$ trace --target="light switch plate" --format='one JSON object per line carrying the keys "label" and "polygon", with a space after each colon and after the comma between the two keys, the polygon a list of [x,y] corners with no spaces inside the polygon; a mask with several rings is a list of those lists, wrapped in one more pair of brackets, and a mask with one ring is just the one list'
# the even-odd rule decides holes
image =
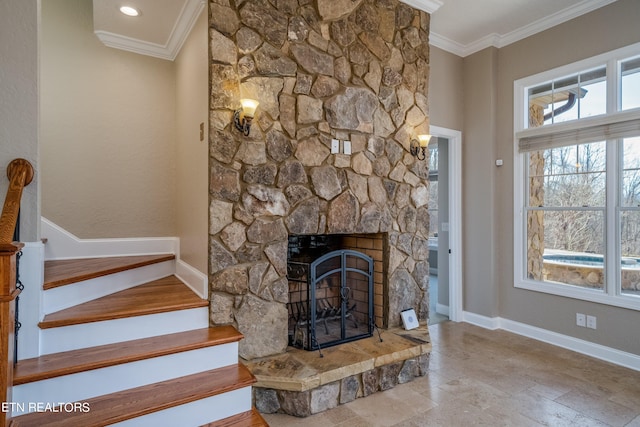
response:
{"label": "light switch plate", "polygon": [[352,151],[351,150],[351,141],[346,140],[344,141],[343,142],[343,153],[346,155],[351,155]]}
{"label": "light switch plate", "polygon": [[335,139],[332,139],[331,146],[331,152],[332,154],[336,154],[339,153],[339,140]]}

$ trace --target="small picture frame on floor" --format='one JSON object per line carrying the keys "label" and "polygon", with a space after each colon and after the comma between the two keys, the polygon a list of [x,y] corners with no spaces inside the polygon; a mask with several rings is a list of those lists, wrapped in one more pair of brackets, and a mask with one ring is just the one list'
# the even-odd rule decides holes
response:
{"label": "small picture frame on floor", "polygon": [[410,309],[404,310],[401,312],[401,316],[405,330],[410,330],[418,327],[419,323],[414,309]]}

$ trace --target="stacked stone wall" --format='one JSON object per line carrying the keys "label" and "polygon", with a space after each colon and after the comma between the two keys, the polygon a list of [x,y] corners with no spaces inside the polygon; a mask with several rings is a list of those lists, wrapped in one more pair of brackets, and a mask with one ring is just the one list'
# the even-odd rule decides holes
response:
{"label": "stacked stone wall", "polygon": [[[287,344],[287,311],[288,285],[286,275],[287,239],[288,234],[314,234],[385,233],[389,256],[385,261],[387,327],[400,325],[400,310],[414,308],[422,320],[428,318],[428,161],[418,161],[408,151],[410,140],[418,134],[428,133],[429,15],[394,0],[210,0],[210,250],[211,323],[234,324],[246,337],[240,344],[240,355],[247,359],[285,352]],[[243,137],[232,125],[232,116],[245,96],[260,101],[249,137]],[[331,139],[351,141],[352,154],[331,154]]]}

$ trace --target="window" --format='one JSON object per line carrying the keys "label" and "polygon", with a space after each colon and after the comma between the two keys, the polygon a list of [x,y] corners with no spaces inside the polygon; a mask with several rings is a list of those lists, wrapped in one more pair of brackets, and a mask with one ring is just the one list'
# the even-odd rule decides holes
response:
{"label": "window", "polygon": [[515,286],[545,292],[640,310],[640,44],[638,44],[520,80],[515,82],[515,214]]}

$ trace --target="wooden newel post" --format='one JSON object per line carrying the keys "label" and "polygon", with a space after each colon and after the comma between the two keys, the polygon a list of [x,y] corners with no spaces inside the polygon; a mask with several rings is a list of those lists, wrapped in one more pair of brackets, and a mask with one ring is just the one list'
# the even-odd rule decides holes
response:
{"label": "wooden newel post", "polygon": [[19,243],[12,242],[14,232],[17,222],[23,188],[31,182],[34,176],[34,170],[31,164],[25,159],[15,159],[7,166],[7,176],[9,180],[9,185],[0,217],[0,406],[0,427],[8,427],[11,423],[12,386],[13,382],[15,321],[16,299],[20,292],[16,287],[16,255],[23,245]]}
{"label": "wooden newel post", "polygon": [[15,313],[16,299],[20,291],[16,287],[16,255],[19,250],[18,246],[11,244],[0,244],[0,359],[0,380],[2,387],[0,390],[0,401],[1,407],[0,427],[5,427],[10,425],[11,421],[11,410],[14,356]]}

